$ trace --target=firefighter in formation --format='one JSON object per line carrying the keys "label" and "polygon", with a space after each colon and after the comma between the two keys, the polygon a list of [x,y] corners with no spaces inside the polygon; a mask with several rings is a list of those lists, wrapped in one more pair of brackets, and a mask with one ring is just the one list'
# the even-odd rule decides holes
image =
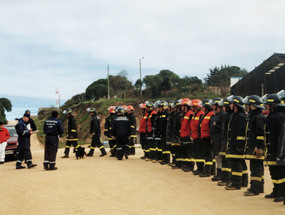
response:
{"label": "firefighter in formation", "polygon": [[110,149],[111,157],[115,157],[119,160],[121,160],[125,157],[126,160],[131,155],[135,155],[135,145],[137,137],[136,134],[136,118],[134,114],[134,107],[131,105],[128,106],[125,105],[121,106],[113,106],[109,107],[108,112],[109,110],[109,115],[106,119],[105,124],[104,134],[107,138],[109,143]]}
{"label": "firefighter in formation", "polygon": [[[244,196],[254,196],[264,192],[264,163],[268,165],[274,187],[272,193],[264,196],[277,202],[285,202],[285,148],[285,91],[276,94],[272,94],[262,97],[254,95],[243,98],[239,96],[230,96],[224,99],[220,98],[201,100],[197,99],[191,100],[186,98],[175,101],[167,101],[146,102],[140,105],[142,116],[139,127],[140,142],[145,156],[140,158],[155,163],[168,164],[174,169],[180,169],[186,172],[192,172],[200,177],[209,177],[213,175],[212,179],[219,186],[224,186],[226,190],[239,190],[244,187],[250,187],[244,192]],[[250,177],[248,177],[248,168],[245,160],[249,160]]]}

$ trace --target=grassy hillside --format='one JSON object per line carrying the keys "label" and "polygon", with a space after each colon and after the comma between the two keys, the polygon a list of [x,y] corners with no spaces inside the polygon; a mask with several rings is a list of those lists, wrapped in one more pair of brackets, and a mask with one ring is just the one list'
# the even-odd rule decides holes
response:
{"label": "grassy hillside", "polygon": [[[74,116],[77,122],[78,128],[79,144],[86,144],[91,142],[91,138],[89,134],[90,117],[88,112],[86,110],[87,108],[92,107],[96,108],[97,113],[101,120],[101,140],[105,140],[106,138],[103,133],[105,121],[105,119],[108,115],[108,109],[112,104],[117,106],[122,105],[133,105],[135,109],[135,115],[139,118],[141,117],[141,113],[139,107],[139,100],[135,99],[115,99],[109,100],[103,99],[101,100],[84,102],[70,107],[74,112]],[[41,142],[44,143],[45,136],[43,133],[43,125],[45,120],[50,116],[52,111],[57,109],[53,108],[46,108],[48,109],[43,109],[38,113],[38,117],[34,120],[39,130],[38,135]],[[60,111],[59,119],[63,124],[65,132],[62,138],[60,138],[60,147],[65,146],[67,126],[68,121],[66,116]],[[139,120],[136,121],[139,123]]]}

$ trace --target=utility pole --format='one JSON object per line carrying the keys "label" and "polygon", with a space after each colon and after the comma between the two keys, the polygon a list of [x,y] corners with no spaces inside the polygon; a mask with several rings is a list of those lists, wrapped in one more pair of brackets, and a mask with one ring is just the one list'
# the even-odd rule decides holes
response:
{"label": "utility pole", "polygon": [[110,100],[110,86],[109,73],[109,65],[107,65],[107,69],[108,81],[108,100]]}
{"label": "utility pole", "polygon": [[57,109],[60,109],[60,96],[59,91],[60,90],[56,89],[56,94],[57,96],[56,101],[56,105]]}

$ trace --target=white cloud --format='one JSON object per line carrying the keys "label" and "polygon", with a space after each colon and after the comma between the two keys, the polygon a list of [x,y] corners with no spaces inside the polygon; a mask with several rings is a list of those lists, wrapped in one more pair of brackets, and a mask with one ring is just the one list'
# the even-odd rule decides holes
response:
{"label": "white cloud", "polygon": [[0,60],[0,75],[5,84],[4,92],[18,95],[22,93],[45,97],[52,97],[56,88],[60,89],[63,97],[68,98],[75,94],[83,92],[88,85],[97,79],[106,77],[106,66],[110,63],[111,73],[116,73],[124,69],[128,70],[130,80],[135,81],[139,76],[138,59],[143,56],[142,66],[143,75],[157,73],[162,69],[170,69],[181,76],[188,75],[192,76],[205,77],[211,67],[227,64],[236,65],[251,70],[275,52],[285,52],[285,31],[282,27],[282,23],[285,18],[285,2],[281,0],[270,1],[264,0],[237,1],[219,0],[214,1],[210,0],[201,1],[187,0],[150,0],[86,1],[67,0],[37,1],[10,1],[0,0],[0,43],[1,47]]}

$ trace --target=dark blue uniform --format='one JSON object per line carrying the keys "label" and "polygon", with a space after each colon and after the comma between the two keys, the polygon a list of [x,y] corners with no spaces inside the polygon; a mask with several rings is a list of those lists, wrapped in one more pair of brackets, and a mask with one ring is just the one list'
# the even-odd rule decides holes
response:
{"label": "dark blue uniform", "polygon": [[24,159],[28,166],[28,167],[31,166],[32,162],[32,157],[30,149],[30,132],[27,128],[25,121],[22,119],[20,119],[18,123],[15,127],[16,130],[18,135],[18,147],[17,158],[16,167],[20,167],[21,166]]}
{"label": "dark blue uniform", "polygon": [[94,114],[91,119],[90,126],[90,132],[88,133],[92,134],[92,140],[89,153],[88,152],[87,156],[93,156],[93,154],[96,146],[97,147],[100,149],[101,153],[100,157],[106,155],[106,152],[103,145],[100,140],[101,133],[100,122],[100,118],[95,114]]}
{"label": "dark blue uniform", "polygon": [[45,144],[44,166],[45,169],[48,169],[50,164],[50,167],[54,167],[58,148],[59,138],[58,140],[59,135],[63,134],[64,132],[62,124],[57,118],[52,117],[45,121],[44,125],[43,130],[46,135]]}
{"label": "dark blue uniform", "polygon": [[109,113],[111,114],[106,118],[105,123],[104,135],[107,137],[109,144],[111,155],[113,157],[115,157],[116,152],[115,149],[116,145],[116,141],[113,138],[111,132],[112,128],[111,125],[112,127],[112,122],[114,119],[115,115],[113,113]]}
{"label": "dark blue uniform", "polygon": [[[283,125],[285,120],[285,116],[281,107],[276,107],[273,112],[270,113],[266,120],[266,124],[268,128],[269,134],[269,144],[268,148],[267,165],[268,163],[270,173],[273,183],[274,186],[272,194],[268,195],[269,196],[265,198],[281,198],[283,201],[285,198],[285,163],[282,162],[281,157],[280,155],[282,150],[280,146],[282,145],[282,138],[283,140],[282,133]],[[268,197],[271,195],[273,197]]]}
{"label": "dark blue uniform", "polygon": [[135,155],[135,141],[136,141],[135,139],[137,138],[136,131],[136,118],[134,114],[132,113],[131,113],[126,116],[129,118],[131,125],[131,134],[129,142],[130,146],[130,153],[131,155]]}
{"label": "dark blue uniform", "polygon": [[122,160],[124,153],[125,155],[129,154],[129,149],[128,142],[129,144],[128,138],[131,134],[131,124],[128,118],[129,117],[127,117],[123,115],[117,115],[119,116],[115,117],[113,122],[112,129],[112,135],[116,137],[116,141],[117,149],[116,147],[117,154],[117,158],[120,160]]}
{"label": "dark blue uniform", "polygon": [[68,158],[71,145],[73,145],[74,148],[78,148],[79,146],[78,142],[77,144],[78,139],[77,130],[77,124],[75,119],[71,114],[68,118],[68,131],[66,141],[67,141],[66,144],[64,154],[66,155],[62,158]]}

